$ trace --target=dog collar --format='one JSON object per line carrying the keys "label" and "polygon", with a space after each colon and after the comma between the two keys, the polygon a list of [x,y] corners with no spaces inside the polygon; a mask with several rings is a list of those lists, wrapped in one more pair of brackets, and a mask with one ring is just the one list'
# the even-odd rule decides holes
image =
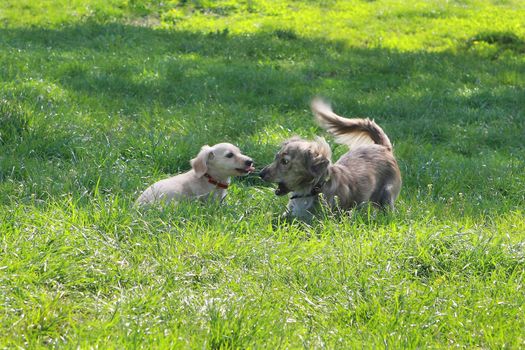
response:
{"label": "dog collar", "polygon": [[219,188],[226,189],[230,186],[227,184],[222,183],[216,180],[211,176],[209,174],[205,173],[204,175],[208,180],[208,182],[214,185]]}
{"label": "dog collar", "polygon": [[296,194],[297,195],[293,195],[289,198],[293,200],[294,199],[306,198],[315,196],[319,193],[314,193],[310,192],[312,193],[302,195]]}

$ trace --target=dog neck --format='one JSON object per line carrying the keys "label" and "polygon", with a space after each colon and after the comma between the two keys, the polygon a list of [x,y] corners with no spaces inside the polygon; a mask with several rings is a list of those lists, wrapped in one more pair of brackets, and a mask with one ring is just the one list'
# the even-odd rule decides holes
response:
{"label": "dog neck", "polygon": [[326,183],[330,180],[329,176],[329,172],[327,170],[327,172],[314,182],[314,184],[311,188],[301,191],[294,191],[291,196],[290,198],[291,200],[311,197],[315,197],[322,192],[322,189],[325,184]]}
{"label": "dog neck", "polygon": [[227,189],[229,186],[229,178],[225,179],[227,180],[222,182],[221,181],[211,176],[210,174],[206,173],[203,176],[207,178],[207,182],[214,185],[219,188],[223,189]]}
{"label": "dog neck", "polygon": [[287,212],[293,216],[301,219],[310,220],[312,216],[316,210],[317,204],[319,201],[319,194],[322,193],[323,186],[329,181],[329,172],[327,172],[315,181],[314,180],[314,185],[306,189],[293,192],[290,198],[287,208]]}
{"label": "dog neck", "polygon": [[314,186],[311,190],[304,192],[301,191],[295,192],[294,191],[290,197],[291,200],[305,198],[312,197],[316,197],[320,192],[321,194],[321,187],[317,186]]}

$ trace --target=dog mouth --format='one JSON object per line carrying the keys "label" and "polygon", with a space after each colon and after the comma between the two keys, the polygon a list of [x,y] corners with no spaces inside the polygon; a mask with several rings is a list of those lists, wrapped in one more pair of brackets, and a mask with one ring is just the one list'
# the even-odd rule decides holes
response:
{"label": "dog mouth", "polygon": [[255,171],[255,168],[251,165],[244,168],[235,168],[235,170],[241,174],[247,174]]}
{"label": "dog mouth", "polygon": [[291,190],[283,183],[285,182],[279,182],[277,187],[274,193],[278,196],[281,196],[286,194],[290,192]]}

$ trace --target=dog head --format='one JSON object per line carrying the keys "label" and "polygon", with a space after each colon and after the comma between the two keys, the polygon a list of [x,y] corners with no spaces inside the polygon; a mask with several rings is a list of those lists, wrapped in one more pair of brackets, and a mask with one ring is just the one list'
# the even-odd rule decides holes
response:
{"label": "dog head", "polygon": [[253,160],[247,156],[242,154],[238,147],[228,143],[220,143],[210,147],[206,145],[202,147],[199,153],[195,158],[191,160],[191,165],[197,176],[200,177],[207,173],[218,178],[222,178],[232,176],[238,176],[247,174],[255,170]]}
{"label": "dog head", "polygon": [[276,195],[283,195],[289,192],[309,191],[314,187],[319,180],[326,172],[330,164],[331,155],[331,151],[329,146],[324,139],[319,137],[312,141],[303,140],[297,137],[293,137],[282,144],[281,149],[275,156],[275,160],[261,171],[260,175],[263,180],[270,182],[277,183],[279,187],[275,190]]}

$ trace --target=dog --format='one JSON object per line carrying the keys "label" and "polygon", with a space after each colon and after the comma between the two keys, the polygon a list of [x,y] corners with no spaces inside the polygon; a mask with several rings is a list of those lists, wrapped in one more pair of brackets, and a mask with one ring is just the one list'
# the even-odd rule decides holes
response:
{"label": "dog", "polygon": [[177,175],[173,177],[161,180],[148,187],[139,197],[135,203],[139,206],[161,202],[166,203],[174,201],[197,199],[205,201],[209,200],[222,201],[226,195],[231,177],[245,175],[255,170],[253,161],[250,157],[243,155],[237,147],[229,143],[220,143],[210,147],[207,145],[203,146],[197,156],[190,161],[192,169],[185,173]]}
{"label": "dog", "polygon": [[294,137],[284,142],[272,163],[261,170],[260,176],[263,180],[279,184],[274,193],[279,196],[292,192],[284,215],[308,221],[314,216],[319,207],[320,197],[332,208],[347,210],[369,201],[382,208],[394,208],[394,203],[400,192],[402,182],[399,168],[393,153],[392,145],[388,137],[381,128],[373,120],[356,118],[348,119],[335,114],[327,103],[317,97],[311,104],[311,109],[319,125],[335,137],[337,143],[349,146],[350,150],[339,159],[335,164],[331,164],[331,150],[324,138],[318,137],[313,141],[304,140],[298,137]]}

